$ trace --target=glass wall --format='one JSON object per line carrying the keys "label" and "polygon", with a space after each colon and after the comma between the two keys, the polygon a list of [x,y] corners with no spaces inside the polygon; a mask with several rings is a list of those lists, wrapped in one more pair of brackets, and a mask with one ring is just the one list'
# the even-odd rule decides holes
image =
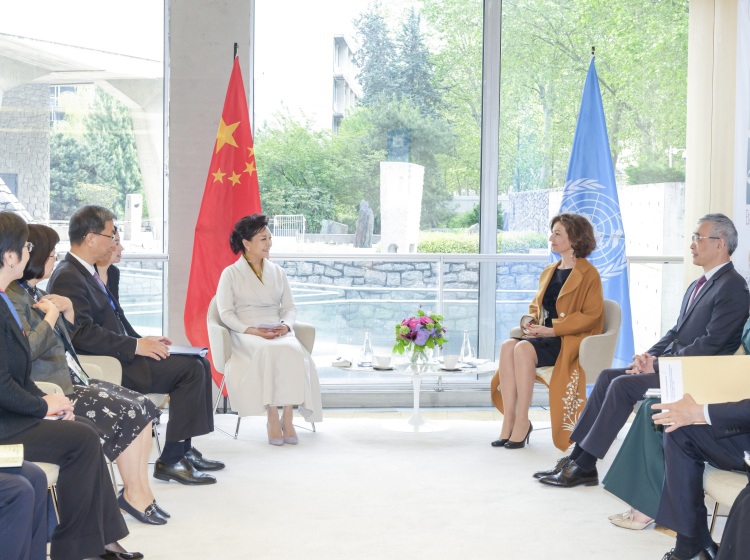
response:
{"label": "glass wall", "polygon": [[67,240],[67,220],[75,209],[90,202],[112,208],[123,225],[123,242],[127,252],[164,252],[163,225],[163,87],[164,3],[146,0],[115,4],[87,0],[41,1],[5,3],[0,21],[0,173],[3,204],[19,203],[27,220],[52,224]]}

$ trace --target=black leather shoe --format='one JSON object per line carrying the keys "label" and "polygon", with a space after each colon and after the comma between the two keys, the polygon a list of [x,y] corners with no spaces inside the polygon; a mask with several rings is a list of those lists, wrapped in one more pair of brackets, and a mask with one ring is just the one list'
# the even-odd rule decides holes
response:
{"label": "black leather shoe", "polygon": [[568,465],[562,470],[558,474],[541,477],[539,481],[544,484],[568,488],[581,485],[590,486],[594,486],[598,485],[598,473],[595,467],[591,472],[583,471],[574,461],[570,461]]}
{"label": "black leather shoe", "polygon": [[555,475],[559,473],[569,464],[571,460],[569,456],[565,456],[558,460],[558,461],[553,469],[546,470],[542,471],[538,471],[533,474],[533,478],[539,479],[546,476],[550,476]]}
{"label": "black leather shoe", "polygon": [[195,469],[191,463],[184,457],[178,463],[171,465],[165,463],[159,459],[156,460],[153,475],[156,479],[167,481],[173,480],[182,484],[189,485],[201,485],[212,484],[217,481],[213,476],[205,474]]}
{"label": "black leather shoe", "polygon": [[673,549],[665,554],[662,560],[714,560],[718,551],[718,547],[714,542],[709,548],[702,550],[692,557],[683,559],[675,555]]}
{"label": "black leather shoe", "polygon": [[121,510],[126,512],[142,523],[156,525],[163,525],[167,523],[167,520],[159,514],[153,504],[150,505],[142,512],[138,510],[126,501],[122,492],[118,496],[118,504]]}
{"label": "black leather shoe", "polygon": [[505,439],[499,439],[491,442],[491,446],[494,447],[504,447],[505,443],[506,443],[510,440],[507,438]]}
{"label": "black leather shoe", "polygon": [[139,552],[120,552],[108,551],[104,554],[99,557],[107,560],[139,560],[144,558],[143,554]]}
{"label": "black leather shoe", "polygon": [[199,451],[192,446],[185,456],[189,462],[197,469],[201,471],[213,471],[220,470],[225,468],[225,464],[220,461],[211,460],[203,457]]}
{"label": "black leather shoe", "polygon": [[172,518],[171,517],[171,515],[165,510],[154,500],[151,505],[155,508],[159,515],[166,519]]}

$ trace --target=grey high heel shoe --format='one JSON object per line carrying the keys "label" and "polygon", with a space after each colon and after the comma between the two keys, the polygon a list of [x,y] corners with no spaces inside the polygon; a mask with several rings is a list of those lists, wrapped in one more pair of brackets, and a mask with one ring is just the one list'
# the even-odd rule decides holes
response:
{"label": "grey high heel shoe", "polygon": [[[268,443],[272,445],[279,446],[280,446],[284,445],[285,441],[286,438],[281,437],[279,438],[275,437],[271,437],[269,433],[268,438]],[[267,432],[268,430],[268,423],[267,425]]]}
{"label": "grey high heel shoe", "polygon": [[[283,441],[287,444],[294,445],[298,444],[298,436],[294,435],[296,436],[287,437],[283,437]],[[284,431],[283,426],[283,422],[284,418],[282,416],[282,435]]]}

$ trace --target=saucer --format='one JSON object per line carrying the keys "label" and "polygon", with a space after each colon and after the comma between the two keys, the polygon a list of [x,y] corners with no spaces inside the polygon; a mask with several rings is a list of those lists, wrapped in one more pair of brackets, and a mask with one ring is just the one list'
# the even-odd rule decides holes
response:
{"label": "saucer", "polygon": [[452,372],[459,371],[463,368],[459,367],[453,368],[440,367],[439,369],[443,371],[444,371]]}
{"label": "saucer", "polygon": [[374,365],[373,364],[372,369],[378,371],[386,371],[393,370],[394,368],[394,366],[382,367]]}

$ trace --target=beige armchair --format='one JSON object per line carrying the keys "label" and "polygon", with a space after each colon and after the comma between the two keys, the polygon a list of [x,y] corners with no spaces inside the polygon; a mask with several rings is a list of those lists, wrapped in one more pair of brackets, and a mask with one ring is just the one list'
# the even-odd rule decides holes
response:
{"label": "beige armchair", "polygon": [[[57,464],[42,462],[32,462],[44,471],[48,484],[48,489],[50,493],[56,517],[59,523],[60,516],[56,486],[59,474],[59,467]],[[46,394],[63,394],[63,389],[54,383],[46,382],[35,382],[37,387]]]}
{"label": "beige armchair", "polygon": [[[219,314],[215,296],[210,302],[207,315],[207,323],[212,362],[214,367],[219,373],[224,374],[226,365],[232,353],[230,329],[223,323]],[[307,351],[312,354],[316,333],[315,327],[309,323],[296,322],[294,326],[294,333],[296,337]],[[226,383],[226,377],[224,376],[220,385],[217,399],[214,408],[214,415],[218,408]],[[218,427],[214,428],[236,439],[238,435],[241,417],[238,415],[234,436]],[[311,423],[312,431],[315,432],[315,424]]]}
{"label": "beige armchair", "polygon": [[[612,300],[604,299],[604,329],[602,334],[589,336],[582,340],[579,350],[579,361],[586,375],[586,384],[593,384],[603,369],[611,368],[619,333],[621,321],[621,312],[619,304]],[[552,375],[553,366],[537,368],[537,380],[548,386]],[[520,327],[514,327],[510,333],[511,337],[522,337],[523,333]]]}
{"label": "beige armchair", "polygon": [[748,479],[745,473],[721,470],[707,464],[704,473],[704,492],[715,501],[710,528],[710,533],[713,533],[720,503],[730,508],[739,494],[748,485]]}

